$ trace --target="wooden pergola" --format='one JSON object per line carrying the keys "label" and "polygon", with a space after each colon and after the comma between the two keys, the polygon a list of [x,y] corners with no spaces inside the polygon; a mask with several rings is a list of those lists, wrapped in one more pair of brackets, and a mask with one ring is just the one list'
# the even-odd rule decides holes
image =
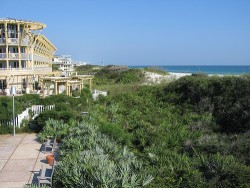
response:
{"label": "wooden pergola", "polygon": [[54,95],[60,94],[58,92],[58,88],[60,85],[64,85],[66,88],[66,95],[71,96],[72,96],[72,88],[73,86],[78,87],[79,91],[81,91],[86,83],[86,81],[89,85],[91,91],[92,89],[92,80],[94,76],[88,75],[77,75],[79,76],[65,77],[41,77],[40,79],[41,85],[42,83],[43,97],[45,97],[45,87],[47,87],[47,95],[49,95],[50,90],[50,86],[53,82],[54,86]]}

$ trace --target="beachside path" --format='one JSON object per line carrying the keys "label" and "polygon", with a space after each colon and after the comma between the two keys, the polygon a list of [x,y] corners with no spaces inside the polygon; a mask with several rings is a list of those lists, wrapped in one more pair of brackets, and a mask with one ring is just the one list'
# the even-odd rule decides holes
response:
{"label": "beachside path", "polygon": [[15,136],[9,135],[0,135],[0,188],[22,188],[26,185],[31,184],[37,184],[37,176],[41,167],[41,163],[46,165],[46,154],[40,152],[42,144],[38,142],[37,134],[16,134]]}

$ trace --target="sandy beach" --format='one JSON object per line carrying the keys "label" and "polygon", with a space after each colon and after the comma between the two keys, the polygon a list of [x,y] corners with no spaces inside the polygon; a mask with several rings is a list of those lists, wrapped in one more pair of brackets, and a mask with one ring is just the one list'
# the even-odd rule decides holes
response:
{"label": "sandy beach", "polygon": [[169,72],[169,74],[175,76],[176,79],[178,79],[185,76],[189,76],[193,74],[191,73],[179,73],[173,72]]}

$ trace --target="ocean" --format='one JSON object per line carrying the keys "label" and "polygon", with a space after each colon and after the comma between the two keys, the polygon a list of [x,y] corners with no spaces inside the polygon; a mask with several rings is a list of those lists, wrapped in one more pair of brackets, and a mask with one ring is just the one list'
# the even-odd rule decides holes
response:
{"label": "ocean", "polygon": [[164,70],[168,72],[183,73],[203,73],[210,74],[229,75],[233,75],[250,74],[250,65],[228,66],[202,66],[198,65],[200,66],[129,66],[129,68],[136,68],[155,67]]}

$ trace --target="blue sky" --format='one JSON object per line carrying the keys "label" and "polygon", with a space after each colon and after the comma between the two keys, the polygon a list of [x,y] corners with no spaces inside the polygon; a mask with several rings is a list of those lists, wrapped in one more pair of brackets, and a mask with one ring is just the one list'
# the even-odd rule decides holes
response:
{"label": "blue sky", "polygon": [[73,59],[86,61],[95,64],[101,64],[102,60],[104,64],[137,65],[250,65],[250,0],[39,0],[1,0],[1,8],[0,17],[7,17],[39,21],[46,24],[47,28],[42,31],[58,49],[56,54],[71,54]]}

